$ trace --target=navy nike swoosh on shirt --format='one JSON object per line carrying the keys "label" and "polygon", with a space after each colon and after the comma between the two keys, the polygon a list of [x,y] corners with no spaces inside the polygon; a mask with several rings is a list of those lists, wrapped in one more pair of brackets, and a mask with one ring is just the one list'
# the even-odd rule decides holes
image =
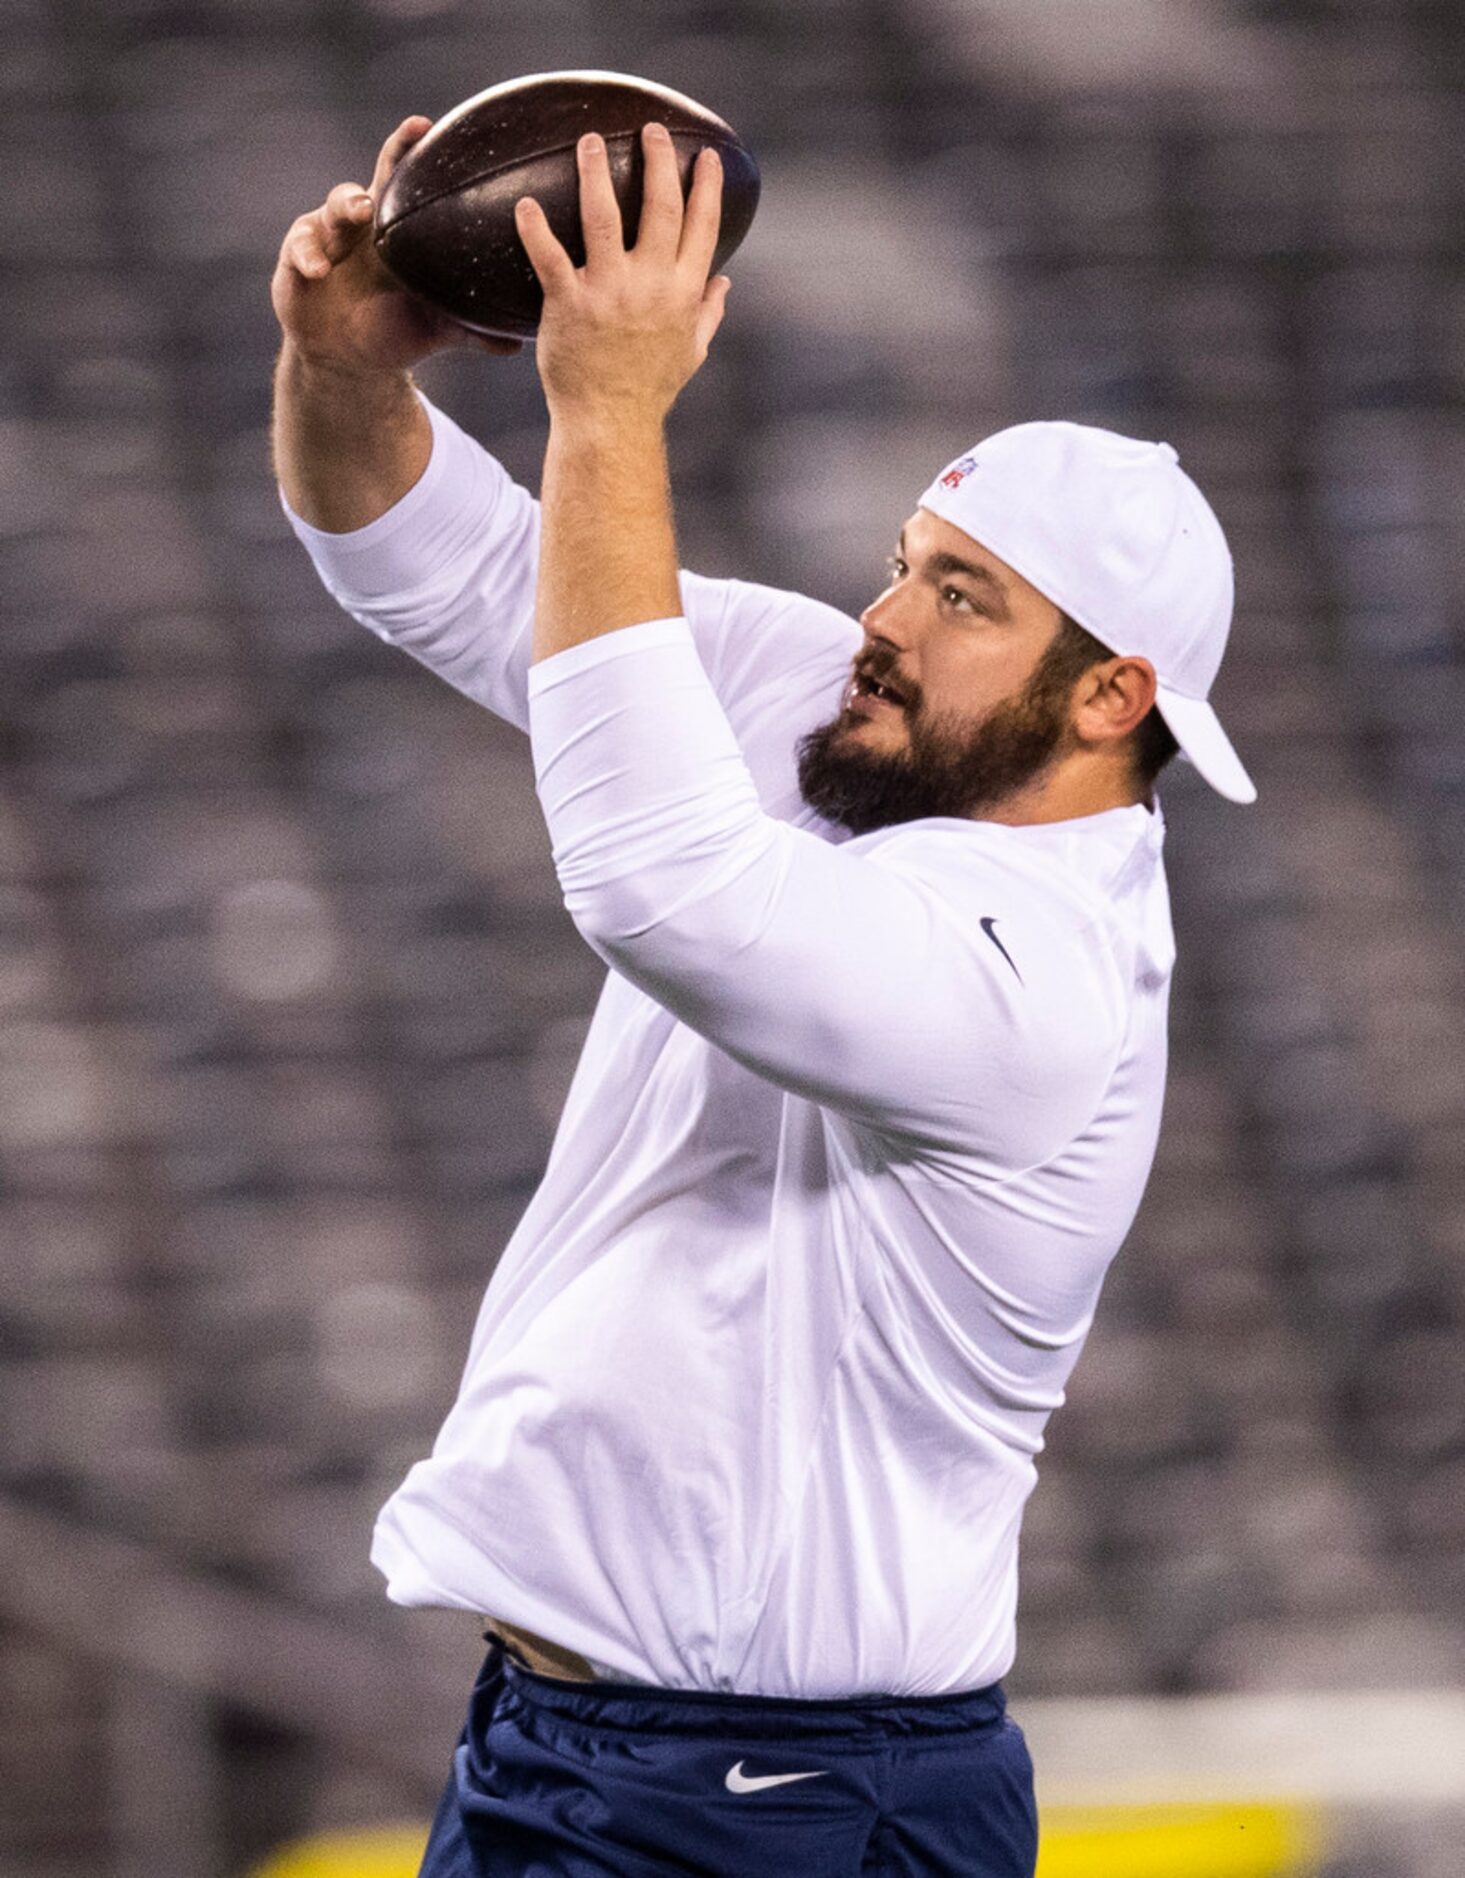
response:
{"label": "navy nike swoosh on shirt", "polygon": [[979,922],[982,930],[998,949],[1017,977],[1020,983],[1024,982],[1020,971],[995,931],[996,920],[995,916],[984,916]]}

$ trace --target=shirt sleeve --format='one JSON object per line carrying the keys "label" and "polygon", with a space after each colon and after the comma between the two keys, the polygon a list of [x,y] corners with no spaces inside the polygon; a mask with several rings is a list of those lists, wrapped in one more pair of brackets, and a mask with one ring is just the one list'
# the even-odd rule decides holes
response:
{"label": "shirt sleeve", "polygon": [[385,642],[402,648],[480,704],[527,730],[526,680],[530,663],[539,535],[539,505],[449,417],[423,398],[432,429],[432,449],[426,469],[412,489],[373,523],[343,535],[320,530],[301,519],[280,494],[291,527],[306,548],[325,587],[351,616]]}
{"label": "shirt sleeve", "polygon": [[[399,646],[471,698],[521,729],[528,729],[527,690],[539,555],[540,505],[482,446],[424,397],[432,432],[432,450],[422,478],[391,509],[363,529],[338,535],[309,525],[280,497],[290,525],[307,550],[325,587],[351,616],[385,642]],[[787,790],[780,753],[829,711],[861,634],[849,616],[804,596],[741,581],[712,579],[683,572],[681,602],[709,676],[740,736],[760,728],[769,734],[768,755],[752,754],[759,777],[774,795]]]}
{"label": "shirt sleeve", "polygon": [[[927,1147],[974,1153],[997,1176],[1040,1163],[1072,1140],[1091,1119],[1112,1075],[1122,1040],[1127,1002],[1113,957],[1084,902],[993,860],[978,830],[947,829],[934,866],[929,836],[871,846],[835,843],[765,813],[684,620],[664,620],[604,635],[534,665],[528,685],[537,783],[566,905],[582,934],[608,964],[715,1045],[784,1088]],[[983,918],[1006,921],[1003,947],[981,928]]]}

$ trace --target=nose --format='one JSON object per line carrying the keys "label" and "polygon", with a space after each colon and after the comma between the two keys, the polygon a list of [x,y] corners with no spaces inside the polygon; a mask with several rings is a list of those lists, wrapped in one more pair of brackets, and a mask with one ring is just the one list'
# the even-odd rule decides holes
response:
{"label": "nose", "polygon": [[910,646],[913,627],[913,611],[901,585],[895,584],[884,589],[861,613],[859,621],[868,638],[882,640],[901,649]]}

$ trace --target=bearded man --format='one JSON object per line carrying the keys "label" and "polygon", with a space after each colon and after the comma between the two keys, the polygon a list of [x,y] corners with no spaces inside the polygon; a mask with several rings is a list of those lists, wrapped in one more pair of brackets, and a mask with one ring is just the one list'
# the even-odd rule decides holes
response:
{"label": "bearded man", "polygon": [[[372,193],[344,184],[286,236],[274,292],[286,337],[277,380],[276,458],[288,511],[330,591],[367,626],[530,735],[540,799],[568,912],[609,970],[542,1182],[488,1284],[459,1396],[436,1442],[381,1513],[373,1553],[395,1601],[479,1612],[492,1640],[422,1867],[431,1878],[668,1873],[1031,1878],[1037,1842],[1030,1760],[1000,1685],[1015,1656],[1018,1530],[1043,1440],[1144,1187],[1159,1130],[1173,951],[1154,779],[1177,746],[1233,800],[1255,794],[1207,699],[1232,615],[1232,566],[1218,521],[1170,447],[1066,422],[1017,424],[939,472],[903,526],[886,586],[860,618],[769,588],[677,573],[664,421],[721,324],[728,283],[708,276],[719,218],[718,158],[704,151],[685,205],[666,132],[646,128],[644,215],[628,250],[601,141],[578,149],[587,264],[576,269],[533,201],[519,204],[519,232],[546,292],[536,358],[551,416],[540,504],[415,390],[409,367],[462,335],[393,288],[368,240]],[[382,150],[374,190],[427,122],[410,119]]]}

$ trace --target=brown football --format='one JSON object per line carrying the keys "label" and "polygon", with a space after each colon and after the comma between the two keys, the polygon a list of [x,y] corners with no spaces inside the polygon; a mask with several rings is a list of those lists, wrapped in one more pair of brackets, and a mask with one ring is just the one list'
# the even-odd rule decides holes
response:
{"label": "brown football", "polygon": [[374,237],[381,259],[401,285],[473,331],[529,339],[537,332],[543,294],[516,230],[513,205],[524,195],[534,195],[577,265],[584,262],[576,162],[577,138],[592,129],[604,136],[628,244],[635,239],[642,198],[641,128],[648,122],[662,122],[671,133],[686,195],[696,155],[708,143],[719,149],[724,173],[721,229],[712,269],[718,272],[745,237],[757,206],[761,181],[755,160],[730,126],[711,111],[669,88],[625,74],[571,70],[523,77],[489,88],[452,110],[406,153],[375,205]]}

